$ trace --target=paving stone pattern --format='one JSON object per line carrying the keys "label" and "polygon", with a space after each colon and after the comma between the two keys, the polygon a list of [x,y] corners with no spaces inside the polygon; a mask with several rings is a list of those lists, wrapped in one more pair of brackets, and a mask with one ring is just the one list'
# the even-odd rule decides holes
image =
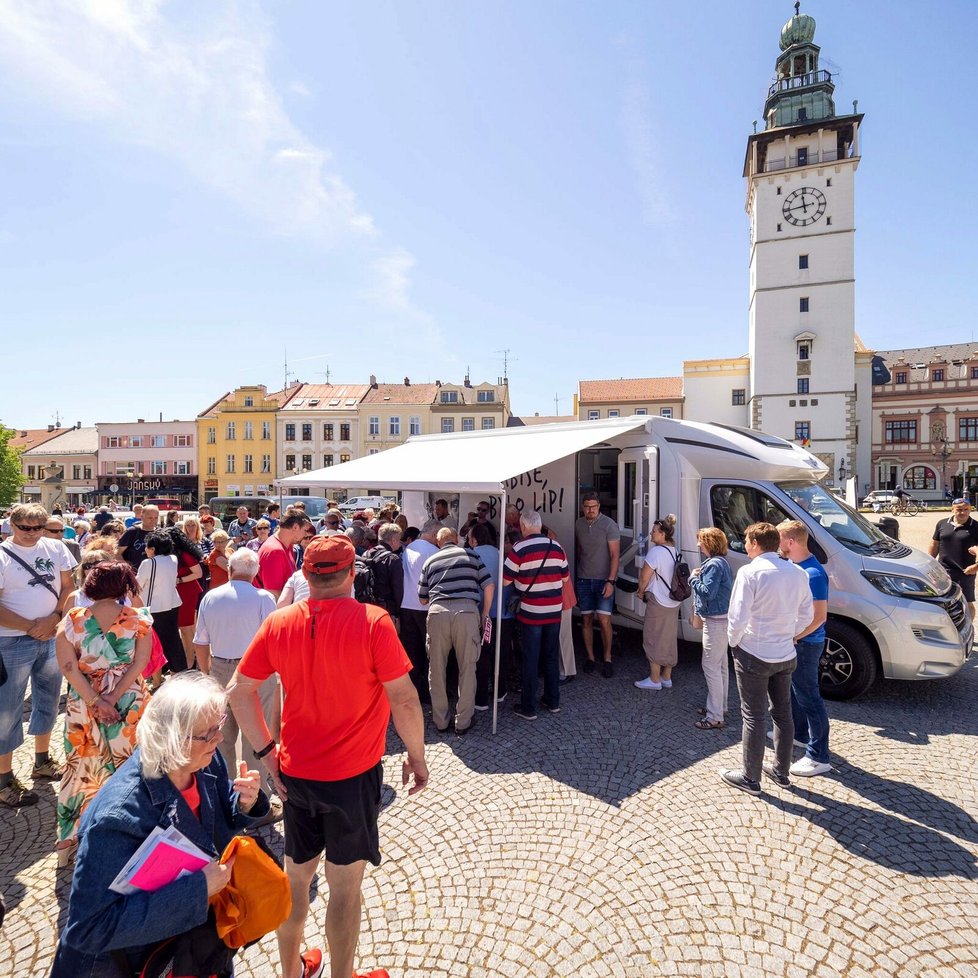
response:
{"label": "paving stone pattern", "polygon": [[[706,695],[695,648],[684,647],[673,690],[649,693],[632,687],[645,663],[636,644],[628,643],[613,679],[582,675],[562,689],[562,713],[527,724],[503,708],[495,738],[484,713],[465,738],[429,736],[430,789],[410,799],[399,785],[401,745],[392,731],[385,777],[397,793],[380,818],[385,862],[366,876],[359,967],[387,967],[393,976],[537,976],[642,978],[661,975],[848,978],[977,976],[978,972],[978,837],[976,783],[978,670],[973,660],[952,680],[927,683],[879,683],[857,703],[830,703],[834,775],[797,782],[787,791],[765,782],[763,797],[755,799],[719,783],[717,769],[739,766],[739,722],[734,692],[730,725],[720,732],[698,732],[691,726]],[[0,814],[0,881],[9,907],[0,947],[0,976],[45,975],[50,966],[71,880],[53,856],[55,790],[42,783],[38,807]],[[276,942],[270,938],[244,952],[236,971],[239,978],[276,976]],[[325,882],[319,875],[307,931],[309,946],[323,946]],[[22,778],[29,775],[30,756],[22,748],[14,765]],[[278,828],[262,830],[281,848]]]}

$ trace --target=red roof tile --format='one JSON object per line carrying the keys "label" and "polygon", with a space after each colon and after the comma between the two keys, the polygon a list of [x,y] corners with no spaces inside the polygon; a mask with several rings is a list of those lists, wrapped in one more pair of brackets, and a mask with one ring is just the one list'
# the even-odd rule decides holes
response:
{"label": "red roof tile", "polygon": [[436,384],[378,384],[376,388],[370,389],[363,400],[363,404],[430,404],[435,401],[439,388]]}
{"label": "red roof tile", "polygon": [[635,378],[611,380],[583,380],[579,382],[579,401],[583,403],[590,402],[625,401],[678,400],[682,399],[683,377],[659,377],[657,378]]}

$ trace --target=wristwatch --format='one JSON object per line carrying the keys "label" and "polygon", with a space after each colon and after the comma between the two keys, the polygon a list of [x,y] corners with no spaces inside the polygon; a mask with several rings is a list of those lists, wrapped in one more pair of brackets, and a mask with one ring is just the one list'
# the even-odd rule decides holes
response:
{"label": "wristwatch", "polygon": [[615,582],[615,580],[613,579],[609,579],[604,582],[607,584],[614,584]]}
{"label": "wristwatch", "polygon": [[264,757],[272,751],[277,745],[277,743],[273,738],[261,751],[253,751],[253,755],[256,759],[260,759]]}

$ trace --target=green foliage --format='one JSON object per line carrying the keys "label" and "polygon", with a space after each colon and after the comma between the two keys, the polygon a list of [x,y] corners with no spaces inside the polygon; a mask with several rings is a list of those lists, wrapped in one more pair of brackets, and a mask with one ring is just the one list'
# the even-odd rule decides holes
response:
{"label": "green foliage", "polygon": [[0,506],[9,506],[20,500],[20,488],[24,482],[20,454],[10,443],[10,438],[14,435],[13,431],[0,424]]}

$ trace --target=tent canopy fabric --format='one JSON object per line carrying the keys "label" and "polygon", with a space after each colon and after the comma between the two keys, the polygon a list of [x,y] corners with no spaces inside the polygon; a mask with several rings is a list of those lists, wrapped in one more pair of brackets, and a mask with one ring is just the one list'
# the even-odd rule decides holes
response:
{"label": "tent canopy fabric", "polygon": [[415,436],[403,445],[339,465],[276,480],[275,485],[287,491],[292,486],[332,488],[346,488],[352,486],[374,486],[404,491],[417,490],[456,492],[498,492],[506,481],[539,467],[645,425],[650,420],[645,415],[626,418],[573,422],[459,433]]}

